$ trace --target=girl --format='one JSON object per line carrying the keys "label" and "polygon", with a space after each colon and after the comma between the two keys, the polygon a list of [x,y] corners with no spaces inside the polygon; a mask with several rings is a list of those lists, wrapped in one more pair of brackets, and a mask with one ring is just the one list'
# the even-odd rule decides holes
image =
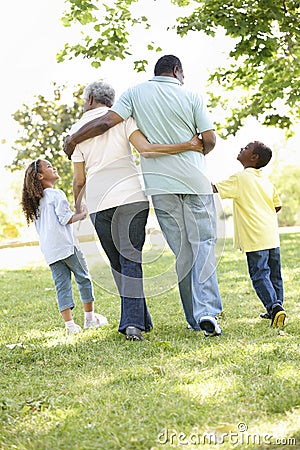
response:
{"label": "girl", "polygon": [[84,328],[99,327],[108,323],[106,317],[95,313],[93,306],[94,298],[92,285],[85,259],[75,240],[71,224],[77,221],[85,219],[87,211],[83,211],[74,214],[70,209],[67,199],[62,190],[52,188],[59,177],[55,168],[46,160],[37,159],[29,165],[25,173],[21,203],[28,225],[34,221],[40,240],[40,246],[45,259],[51,270],[56,289],[59,310],[65,323],[67,334],[78,333],[82,331],[81,327],[73,322],[72,311],[75,305],[73,299],[71,283],[71,272],[73,272],[80,294],[84,309]]}

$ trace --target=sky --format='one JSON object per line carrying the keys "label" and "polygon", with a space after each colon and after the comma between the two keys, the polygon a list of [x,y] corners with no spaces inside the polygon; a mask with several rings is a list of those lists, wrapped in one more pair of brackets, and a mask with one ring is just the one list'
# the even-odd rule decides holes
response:
{"label": "sky", "polygon": [[[6,139],[7,143],[0,146],[1,152],[0,168],[11,161],[12,157],[11,145],[16,137],[17,125],[11,116],[23,103],[32,104],[34,95],[51,93],[51,81],[70,86],[78,84],[87,84],[97,79],[104,79],[114,86],[117,98],[128,86],[152,77],[154,64],[160,55],[171,53],[177,55],[182,61],[185,74],[185,87],[199,92],[205,96],[205,86],[209,72],[226,62],[226,55],[233,42],[222,33],[213,39],[200,33],[191,33],[185,38],[178,38],[174,31],[166,31],[167,27],[175,22],[175,18],[183,14],[182,8],[170,6],[170,0],[140,0],[137,13],[150,16],[154,25],[152,31],[145,33],[136,32],[133,36],[133,56],[128,62],[116,61],[105,63],[98,69],[92,68],[87,60],[78,59],[57,64],[55,54],[61,50],[66,42],[78,43],[80,39],[80,29],[75,27],[63,28],[60,19],[66,6],[63,0],[12,0],[3,4],[0,19],[0,52],[2,64],[1,76],[3,89],[0,111],[0,141]],[[219,139],[213,154],[209,156],[209,167],[218,180],[237,169],[236,156],[240,147],[255,139],[264,140],[267,144],[282,147],[286,146],[282,132],[272,129],[267,130],[251,120],[248,125],[236,137],[225,142]],[[149,70],[145,73],[138,74],[133,71],[132,60],[144,58],[149,58]],[[151,41],[163,48],[163,53],[145,52],[145,44]],[[295,151],[291,151],[292,157]]]}
{"label": "sky", "polygon": [[[70,87],[72,93],[72,87],[78,84],[86,85],[95,80],[103,79],[113,85],[117,97],[130,86],[151,78],[156,60],[164,54],[174,54],[182,60],[185,76],[185,88],[198,92],[205,97],[208,75],[218,67],[226,64],[228,52],[233,42],[220,31],[215,38],[208,37],[201,33],[189,33],[185,38],[179,38],[174,31],[167,31],[167,27],[175,23],[176,18],[183,15],[183,10],[170,5],[170,0],[139,0],[139,13],[150,17],[153,26],[152,30],[145,33],[136,30],[133,36],[132,57],[125,61],[114,61],[105,63],[98,69],[92,68],[88,61],[80,58],[58,64],[55,55],[63,48],[65,43],[75,44],[80,41],[80,29],[75,27],[64,28],[60,22],[65,7],[64,0],[11,0],[3,3],[0,18],[0,48],[2,89],[0,112],[0,203],[9,215],[14,215],[19,206],[19,199],[12,200],[15,190],[11,187],[17,182],[22,183],[23,174],[12,174],[4,167],[13,160],[12,146],[17,136],[18,125],[10,116],[24,104],[28,105],[33,104],[35,95],[47,95],[52,93],[52,82]],[[281,162],[300,165],[298,146],[300,132],[292,139],[286,142],[282,131],[272,128],[266,129],[251,118],[245,127],[235,136],[225,141],[218,137],[215,149],[206,157],[209,177],[214,182],[224,179],[241,168],[236,158],[240,148],[253,140],[261,140],[279,152]],[[146,59],[150,60],[147,72],[138,74],[133,71],[133,60]],[[22,240],[35,240],[35,233],[32,227],[25,227],[22,232]],[[163,53],[145,52],[146,45],[151,42],[162,47]],[[270,172],[278,161],[273,159],[266,169]],[[23,259],[19,256],[13,260],[23,264]],[[44,259],[40,253],[35,259],[40,262]],[[29,259],[24,249],[24,259]],[[7,142],[1,145],[3,138]]]}

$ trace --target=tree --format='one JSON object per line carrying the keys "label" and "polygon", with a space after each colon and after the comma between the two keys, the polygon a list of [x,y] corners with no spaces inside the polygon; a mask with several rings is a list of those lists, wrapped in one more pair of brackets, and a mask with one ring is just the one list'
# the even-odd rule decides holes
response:
{"label": "tree", "polygon": [[64,94],[66,91],[66,86],[57,86],[53,82],[53,98],[47,99],[41,95],[35,96],[35,103],[31,106],[23,105],[22,108],[15,112],[13,116],[20,126],[19,132],[13,148],[16,152],[14,159],[9,167],[11,171],[22,169],[29,163],[37,158],[48,159],[57,169],[60,176],[56,186],[62,189],[70,199],[72,192],[72,165],[69,163],[63,150],[63,142],[66,135],[72,124],[82,116],[83,104],[82,96],[83,88],[78,85],[73,95],[73,104],[69,105],[64,102]]}
{"label": "tree", "polygon": [[[243,92],[236,107],[231,110],[231,115],[225,123],[225,135],[235,134],[249,115],[253,116],[266,126],[275,125],[284,129],[291,129],[294,121],[300,119],[300,107],[299,103],[300,87],[300,2],[293,0],[231,0],[224,2],[220,0],[206,0],[188,17],[180,18],[177,30],[179,34],[183,35],[192,30],[198,31],[202,30],[213,37],[218,26],[225,28],[226,34],[235,39],[235,45],[229,56],[232,62],[229,69],[219,69],[211,75],[210,81],[219,83],[227,91],[243,90]],[[229,103],[228,99],[224,101],[218,96],[211,95],[211,107],[221,103],[225,106]]]}
{"label": "tree", "polygon": [[300,224],[300,204],[299,187],[300,171],[300,167],[294,166],[283,166],[279,172],[275,172],[272,177],[280,196],[282,203],[282,209],[278,215],[278,221],[280,226],[292,226]]}
{"label": "tree", "polygon": [[[79,23],[80,25],[88,27],[88,34],[85,35],[82,44],[76,44],[71,46],[67,43],[64,48],[57,56],[58,62],[62,62],[67,58],[71,59],[80,56],[90,59],[92,66],[97,68],[101,66],[101,62],[107,60],[124,59],[131,54],[129,38],[131,28],[139,24],[144,24],[146,29],[150,29],[150,25],[146,16],[134,17],[130,10],[130,6],[139,0],[116,0],[112,2],[112,6],[103,3],[99,4],[98,0],[93,3],[89,0],[69,0],[70,7],[70,11],[65,13],[62,19],[63,26],[69,27],[74,23]],[[141,71],[145,70],[146,60],[140,60],[134,62],[134,70]],[[153,45],[149,44],[148,49],[154,49]],[[90,33],[97,36],[91,38]],[[161,50],[158,46],[155,51]]]}
{"label": "tree", "polygon": [[[247,116],[253,116],[266,126],[276,126],[287,130],[287,134],[292,134],[293,124],[300,119],[300,16],[300,0],[209,0],[170,0],[170,3],[184,8],[192,4],[196,6],[192,14],[177,18],[176,31],[181,37],[190,32],[204,31],[207,35],[215,36],[216,31],[221,28],[225,29],[227,35],[233,38],[232,50],[228,56],[229,66],[225,68],[218,68],[210,77],[209,81],[228,93],[227,97],[211,92],[209,105],[212,109],[217,105],[231,112],[222,125],[222,136],[234,135],[243,125]],[[151,25],[145,16],[135,17],[129,8],[140,0],[115,0],[108,6],[97,0],[67,0],[71,9],[62,17],[63,25],[69,26],[73,23],[78,23],[87,28],[83,43],[71,46],[67,43],[58,56],[58,61],[64,61],[67,57],[71,59],[80,55],[90,59],[93,66],[99,67],[102,61],[119,58],[123,59],[131,53],[130,34],[131,28],[143,23],[148,30]],[[140,71],[145,70],[146,60],[135,61],[135,70]],[[150,43],[147,48],[159,51],[162,49]]]}

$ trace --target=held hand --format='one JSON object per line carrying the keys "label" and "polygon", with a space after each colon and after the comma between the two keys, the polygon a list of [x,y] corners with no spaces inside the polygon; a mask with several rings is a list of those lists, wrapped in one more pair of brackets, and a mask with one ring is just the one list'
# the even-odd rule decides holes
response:
{"label": "held hand", "polygon": [[200,139],[198,134],[197,134],[193,136],[193,137],[189,142],[191,145],[191,149],[192,151],[196,151],[201,153],[204,154],[204,149],[202,139]]}
{"label": "held hand", "polygon": [[76,203],[75,206],[75,212],[76,214],[80,214],[84,213],[87,217],[88,211],[86,205],[84,203],[80,202],[81,203]]}
{"label": "held hand", "polygon": [[81,206],[82,213],[86,214],[85,215],[86,218],[88,214],[88,211],[86,205],[82,203],[82,208]]}
{"label": "held hand", "polygon": [[80,220],[82,220],[86,219],[87,215],[87,210],[86,209],[80,213]]}
{"label": "held hand", "polygon": [[71,136],[67,136],[64,142],[63,150],[66,155],[67,155],[69,160],[71,159],[71,155],[72,155],[76,146],[77,145],[72,142]]}

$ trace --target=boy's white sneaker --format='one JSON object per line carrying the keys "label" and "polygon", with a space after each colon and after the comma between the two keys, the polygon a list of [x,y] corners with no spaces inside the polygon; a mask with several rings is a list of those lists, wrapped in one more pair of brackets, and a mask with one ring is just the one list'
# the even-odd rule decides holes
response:
{"label": "boy's white sneaker", "polygon": [[94,320],[86,321],[85,321],[84,325],[84,329],[94,328],[98,328],[100,327],[108,324],[108,321],[106,317],[100,314],[95,313],[94,315],[95,319]]}
{"label": "boy's white sneaker", "polygon": [[82,330],[82,329],[79,325],[75,324],[74,325],[72,328],[68,328],[66,329],[66,333],[67,335],[76,334],[80,333]]}

